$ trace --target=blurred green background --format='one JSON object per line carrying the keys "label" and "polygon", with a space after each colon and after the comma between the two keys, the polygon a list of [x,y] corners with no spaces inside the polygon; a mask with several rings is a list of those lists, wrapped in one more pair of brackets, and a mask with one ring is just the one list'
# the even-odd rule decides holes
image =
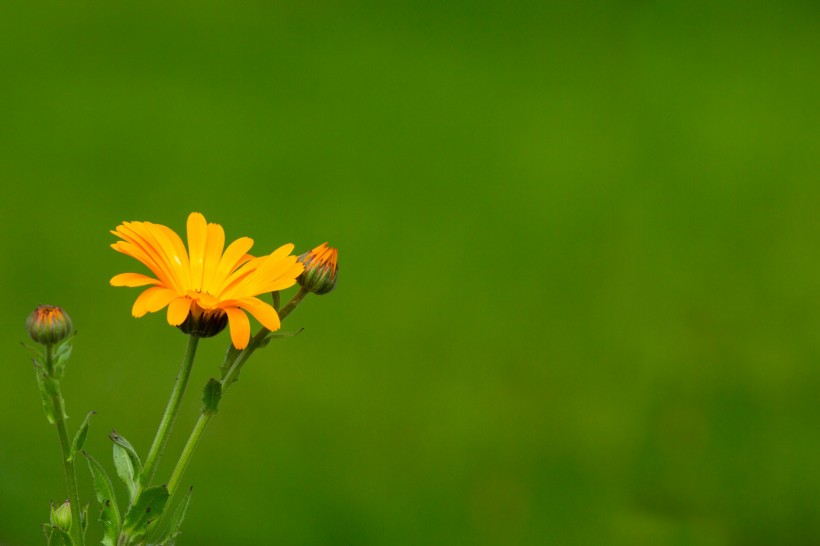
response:
{"label": "blurred green background", "polygon": [[[223,225],[230,239],[250,235],[259,254],[293,241],[300,252],[327,240],[340,249],[341,277],[334,293],[309,299],[284,326],[305,331],[256,355],[226,398],[183,482],[196,486],[181,545],[820,545],[820,367],[820,107],[820,11],[816,2],[242,2],[143,2],[13,3],[0,6],[0,145],[2,285],[9,303],[0,320],[0,545],[42,545],[39,524],[48,518],[48,501],[65,497],[56,436],[43,417],[28,354],[20,347],[25,316],[40,302],[64,306],[80,332],[64,385],[73,428],[88,410],[97,410],[87,448],[113,472],[107,433],[114,427],[146,453],[184,351],[185,338],[159,314],[133,320],[129,309],[139,290],[108,287],[109,277],[141,266],[109,249],[111,229],[124,220],[150,220],[182,231],[191,210]],[[214,374],[229,337],[203,341],[188,395],[159,475],[167,476],[199,409],[199,388]],[[89,472],[80,467],[81,494],[91,497]]]}

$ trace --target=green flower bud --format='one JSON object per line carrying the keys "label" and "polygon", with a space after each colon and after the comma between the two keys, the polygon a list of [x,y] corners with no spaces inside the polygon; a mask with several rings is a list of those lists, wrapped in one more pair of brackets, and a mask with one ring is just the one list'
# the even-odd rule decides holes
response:
{"label": "green flower bud", "polygon": [[56,507],[52,501],[51,505],[51,513],[50,520],[52,525],[66,532],[69,532],[72,524],[72,514],[69,500],[68,500]]}
{"label": "green flower bud", "polygon": [[40,344],[45,345],[52,345],[60,342],[70,336],[73,330],[73,325],[69,316],[60,308],[55,306],[41,305],[30,314],[26,321],[26,328],[31,339]]}
{"label": "green flower bud", "polygon": [[338,250],[327,246],[327,242],[304,254],[299,257],[299,261],[302,262],[305,268],[303,273],[299,276],[297,280],[300,286],[309,291],[318,295],[325,294],[333,290],[336,284],[338,269],[337,262]]}

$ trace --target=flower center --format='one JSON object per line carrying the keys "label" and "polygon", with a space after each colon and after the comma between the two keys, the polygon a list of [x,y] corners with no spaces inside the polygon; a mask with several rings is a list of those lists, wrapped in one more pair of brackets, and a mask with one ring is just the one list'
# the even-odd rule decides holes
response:
{"label": "flower center", "polygon": [[219,302],[218,298],[207,292],[203,292],[199,290],[188,290],[185,295],[194,301],[194,304],[205,310],[216,308]]}

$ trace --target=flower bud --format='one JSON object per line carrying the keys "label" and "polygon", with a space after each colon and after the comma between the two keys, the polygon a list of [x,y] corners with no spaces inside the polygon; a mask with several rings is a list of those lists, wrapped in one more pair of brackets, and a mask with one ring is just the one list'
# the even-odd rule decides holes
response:
{"label": "flower bud", "polygon": [[65,502],[56,507],[52,501],[51,508],[51,513],[50,520],[52,525],[66,532],[69,532],[72,524],[72,514],[69,500],[66,500]]}
{"label": "flower bud", "polygon": [[338,268],[337,263],[338,249],[327,246],[327,243],[324,243],[310,251],[303,254],[299,257],[299,261],[303,263],[305,268],[303,273],[297,279],[300,286],[309,291],[318,295],[326,294],[332,290],[336,286]]}
{"label": "flower bud", "polygon": [[41,305],[30,314],[26,321],[26,328],[28,333],[32,340],[43,345],[52,345],[65,339],[73,332],[73,325],[69,316],[60,308],[55,306]]}

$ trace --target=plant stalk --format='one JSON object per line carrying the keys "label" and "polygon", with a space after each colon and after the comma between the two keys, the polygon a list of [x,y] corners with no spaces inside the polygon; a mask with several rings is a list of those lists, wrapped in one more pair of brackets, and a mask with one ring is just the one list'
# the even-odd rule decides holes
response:
{"label": "plant stalk", "polygon": [[155,474],[157,465],[164,451],[179,410],[180,404],[188,383],[199,340],[198,336],[191,334],[188,338],[188,345],[170,397],[167,406],[144,464],[143,472],[138,484],[134,499],[138,498],[141,491],[144,487],[149,485]]}
{"label": "plant stalk", "polygon": [[[76,472],[71,451],[71,443],[69,439],[65,418],[63,399],[57,382],[57,391],[50,397],[54,408],[55,421],[60,443],[72,520],[70,535],[75,546],[84,546],[84,538],[82,530],[81,508],[77,483]],[[50,374],[53,370],[53,346],[49,345],[46,349],[46,368]]]}
{"label": "plant stalk", "polygon": [[[168,482],[168,490],[172,497],[208,424],[215,413],[203,411],[197,421]],[[240,352],[224,377],[220,382],[223,396],[233,382],[235,376],[244,364],[258,347],[270,331],[263,326],[251,340],[246,348]],[[302,287],[291,299],[279,313],[280,321],[284,320],[301,302],[309,292]]]}

